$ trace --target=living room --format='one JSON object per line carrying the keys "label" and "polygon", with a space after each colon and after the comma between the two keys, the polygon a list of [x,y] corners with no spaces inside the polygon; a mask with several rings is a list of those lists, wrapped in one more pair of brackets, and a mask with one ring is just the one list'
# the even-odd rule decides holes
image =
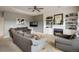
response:
{"label": "living room", "polygon": [[[78,22],[77,24],[78,20],[79,8],[78,6],[9,6],[11,7],[3,6],[5,7],[0,7],[0,19],[1,17],[0,22],[1,20],[0,26],[1,30],[0,28],[0,37],[6,40],[12,41],[14,42],[16,46],[19,46],[16,48],[12,48],[15,49],[10,51],[10,49],[8,50],[4,47],[1,51],[8,51],[8,52],[14,51],[19,52],[17,51],[32,52],[30,51],[35,52],[64,52],[79,51],[79,47],[77,46],[78,44],[78,40],[74,41],[77,42],[72,44],[72,43],[76,38],[78,39],[76,34],[78,34],[77,29],[78,31],[78,26],[77,28]],[[16,32],[20,32],[20,34],[22,34],[21,30],[25,31],[30,32],[30,33],[32,37],[30,40],[28,37],[26,41],[24,37],[22,38],[20,38],[20,35],[18,39],[24,39],[24,42],[23,40],[20,42],[16,39],[15,34],[13,37],[15,38],[12,38],[11,33],[13,34],[16,31]],[[29,39],[30,43],[28,43],[26,42]],[[30,45],[27,45],[31,47],[27,47],[26,48],[27,44],[28,44]],[[16,28],[19,28],[20,31],[17,31],[18,29]],[[29,36],[25,34],[24,34],[22,35]],[[47,44],[49,41],[49,45]],[[70,22],[70,24],[67,23]],[[23,43],[25,44],[20,44]],[[29,44],[32,43],[31,45]],[[11,46],[10,47],[12,46],[13,47],[10,43]],[[74,26],[71,26],[72,25]],[[24,30],[25,29],[27,30]],[[10,32],[11,31],[13,32]],[[37,40],[34,40],[35,39]]]}

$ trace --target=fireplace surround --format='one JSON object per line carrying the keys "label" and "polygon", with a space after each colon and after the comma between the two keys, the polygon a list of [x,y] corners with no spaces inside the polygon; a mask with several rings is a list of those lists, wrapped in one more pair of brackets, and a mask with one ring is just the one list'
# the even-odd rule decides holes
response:
{"label": "fireplace surround", "polygon": [[69,35],[63,33],[63,29],[55,28],[54,29],[54,35],[57,36],[68,39],[75,39],[76,37],[76,35],[75,34]]}

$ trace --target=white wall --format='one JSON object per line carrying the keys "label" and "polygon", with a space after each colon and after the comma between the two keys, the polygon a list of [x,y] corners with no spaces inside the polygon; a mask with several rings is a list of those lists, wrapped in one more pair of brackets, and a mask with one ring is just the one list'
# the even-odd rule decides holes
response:
{"label": "white wall", "polygon": [[27,21],[26,22],[25,26],[29,27],[29,23],[32,19],[32,17],[27,15],[20,14],[9,12],[5,12],[4,17],[5,22],[4,20],[5,24],[5,28],[4,32],[5,36],[9,36],[9,31],[8,33],[9,28],[13,26],[17,26],[16,21],[17,18],[23,18]]}
{"label": "white wall", "polygon": [[44,33],[43,32],[43,15],[36,15],[38,16],[33,16],[33,21],[37,21],[38,22],[38,26],[36,27],[32,27],[33,29],[33,31],[38,32]]}
{"label": "white wall", "polygon": [[[55,14],[59,14],[63,13],[63,18],[64,16],[63,20],[65,20],[65,16],[66,14],[74,12],[78,12],[79,11],[79,7],[75,7],[74,5],[74,7],[70,6],[57,6],[59,7],[55,6],[49,6],[45,8],[44,11],[44,18],[43,16],[44,22],[44,33],[46,33],[47,28],[45,28],[46,26],[45,21],[47,16],[54,16]],[[63,25],[53,25],[52,29],[51,27],[49,31],[51,33],[50,31],[52,31],[52,35],[53,33],[53,29],[56,28],[60,28],[64,29],[64,33],[69,31],[66,31],[65,26],[65,21],[64,21]]]}

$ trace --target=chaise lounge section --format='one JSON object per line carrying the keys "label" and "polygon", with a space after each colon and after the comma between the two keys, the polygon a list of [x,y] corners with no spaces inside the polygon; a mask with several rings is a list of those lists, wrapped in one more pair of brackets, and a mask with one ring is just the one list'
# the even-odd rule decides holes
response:
{"label": "chaise lounge section", "polygon": [[19,28],[10,28],[9,32],[10,34],[10,36],[15,44],[24,52],[31,52],[31,48],[32,42],[30,37],[29,39],[26,35],[26,37],[21,33],[17,32],[20,31],[30,33],[31,30],[26,27],[23,27]]}

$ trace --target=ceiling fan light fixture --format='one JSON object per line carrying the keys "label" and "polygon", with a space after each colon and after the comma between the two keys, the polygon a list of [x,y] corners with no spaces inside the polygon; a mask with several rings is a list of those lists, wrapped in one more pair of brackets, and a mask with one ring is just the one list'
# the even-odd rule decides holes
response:
{"label": "ceiling fan light fixture", "polygon": [[36,6],[32,7],[34,8],[30,8],[28,9],[33,9],[32,12],[39,11],[37,12],[42,12],[40,10],[44,8],[39,8]]}

